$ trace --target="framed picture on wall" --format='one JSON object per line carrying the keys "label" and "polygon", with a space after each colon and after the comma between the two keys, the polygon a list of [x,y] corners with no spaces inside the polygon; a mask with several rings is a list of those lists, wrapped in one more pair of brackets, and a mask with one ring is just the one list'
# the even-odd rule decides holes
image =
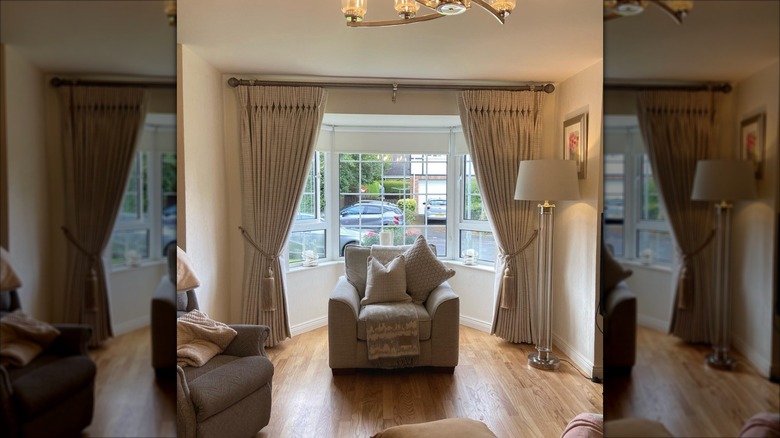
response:
{"label": "framed picture on wall", "polygon": [[765,153],[765,113],[761,113],[742,120],[740,130],[740,159],[749,160],[754,164],[755,175],[757,179],[761,179]]}
{"label": "framed picture on wall", "polygon": [[577,163],[578,175],[578,179],[585,179],[586,175],[587,155],[587,113],[583,113],[565,121],[563,127],[563,138],[564,160],[573,160]]}

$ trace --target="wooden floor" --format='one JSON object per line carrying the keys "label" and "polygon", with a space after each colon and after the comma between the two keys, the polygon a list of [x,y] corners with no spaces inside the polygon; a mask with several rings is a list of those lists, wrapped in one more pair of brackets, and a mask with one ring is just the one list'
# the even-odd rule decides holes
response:
{"label": "wooden floor", "polygon": [[111,339],[101,348],[90,350],[90,355],[97,365],[94,418],[91,425],[81,434],[85,437],[176,437],[176,397],[175,380],[163,381],[158,382],[151,364],[151,350],[150,329],[146,327]]}
{"label": "wooden floor", "polygon": [[711,368],[705,365],[705,356],[711,351],[709,347],[688,344],[673,336],[639,326],[638,333],[637,361],[630,377],[618,378],[607,375],[605,381],[605,420],[629,417],[644,417],[662,422],[675,437],[735,437],[746,420],[756,413],[764,411],[771,412],[780,412],[780,386],[759,375],[741,355],[735,354],[739,362],[735,371],[724,371]]}
{"label": "wooden floor", "polygon": [[386,427],[456,417],[466,417],[482,421],[499,437],[558,437],[570,419],[580,412],[602,412],[602,385],[592,382],[567,363],[562,363],[558,372],[541,371],[527,367],[527,355],[534,351],[533,346],[512,344],[482,332],[460,326],[460,358],[454,374],[436,374],[426,370],[363,372],[345,376],[332,376],[328,363],[327,327],[321,328],[295,337],[267,351],[275,367],[271,422],[256,436],[261,437],[368,437]]}

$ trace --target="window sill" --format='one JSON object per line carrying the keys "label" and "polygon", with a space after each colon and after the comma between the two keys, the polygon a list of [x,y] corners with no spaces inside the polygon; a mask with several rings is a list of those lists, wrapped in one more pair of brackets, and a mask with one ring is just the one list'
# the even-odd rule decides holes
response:
{"label": "window sill", "polygon": [[444,263],[454,265],[460,268],[461,267],[468,269],[478,270],[479,271],[495,273],[495,269],[493,265],[485,264],[466,265],[462,260],[440,260]]}
{"label": "window sill", "polygon": [[289,268],[288,273],[293,273],[305,271],[316,270],[320,268],[323,268],[341,264],[343,266],[343,260],[331,260],[319,262],[317,266],[306,267],[301,265],[295,266]]}
{"label": "window sill", "polygon": [[621,264],[635,268],[639,268],[656,271],[670,273],[672,272],[671,266],[667,265],[653,264],[645,264],[640,262],[636,260],[626,259],[617,259]]}
{"label": "window sill", "polygon": [[157,260],[152,260],[142,261],[137,265],[133,266],[125,265],[116,265],[111,267],[110,274],[136,271],[148,268],[162,265],[167,264],[167,259],[159,259]]}

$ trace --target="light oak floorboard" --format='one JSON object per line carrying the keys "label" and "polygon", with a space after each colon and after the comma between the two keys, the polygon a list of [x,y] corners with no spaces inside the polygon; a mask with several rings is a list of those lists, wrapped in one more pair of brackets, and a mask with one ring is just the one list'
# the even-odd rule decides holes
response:
{"label": "light oak floorboard", "polygon": [[368,437],[389,426],[424,422],[453,417],[467,417],[484,422],[499,437],[558,437],[571,418],[582,412],[603,412],[602,385],[591,382],[568,363],[562,363],[559,372],[534,370],[527,365],[527,355],[534,351],[533,345],[510,343],[494,336],[461,325],[459,364],[452,375],[434,373],[429,370],[359,371],[352,375],[333,376],[328,365],[327,327],[303,334],[266,350],[275,367],[271,421],[257,436],[264,437]]}
{"label": "light oak floorboard", "polygon": [[705,357],[711,350],[709,346],[688,344],[676,337],[643,327],[637,327],[637,359],[631,376],[621,377],[607,375],[605,381],[605,420],[630,417],[643,417],[661,422],[676,437],[736,437],[742,426],[750,417],[759,412],[780,412],[780,386],[763,377],[738,353],[733,353],[738,362],[736,370],[727,371],[710,368],[705,363]]}
{"label": "light oak floorboard", "polygon": [[83,431],[82,437],[176,437],[176,398],[175,379],[157,380],[151,364],[151,349],[150,328],[145,327],[108,340],[101,348],[90,349],[89,353],[97,367],[94,415],[91,425]]}

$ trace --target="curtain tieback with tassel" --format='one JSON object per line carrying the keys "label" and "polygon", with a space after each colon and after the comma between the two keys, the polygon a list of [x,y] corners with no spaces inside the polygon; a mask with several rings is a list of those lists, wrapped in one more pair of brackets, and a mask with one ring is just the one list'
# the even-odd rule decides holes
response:
{"label": "curtain tieback with tassel", "polygon": [[99,260],[99,254],[96,254],[89,251],[81,244],[67,227],[61,225],[61,228],[67,240],[78,250],[86,256],[87,256],[90,261],[90,270],[85,280],[84,307],[86,311],[92,312],[96,312],[97,310],[98,279],[95,265]]}
{"label": "curtain tieback with tassel", "polygon": [[700,253],[708,246],[715,236],[715,230],[712,230],[703,243],[693,251],[688,253],[679,251],[682,263],[682,267],[679,275],[677,288],[678,290],[678,297],[677,308],[683,310],[687,309],[693,305],[694,297],[694,291],[695,283],[693,274],[690,268],[690,264],[694,257]]}
{"label": "curtain tieback with tassel", "polygon": [[245,240],[260,254],[269,259],[267,267],[261,281],[261,310],[266,311],[276,311],[276,290],[274,272],[272,266],[273,261],[279,259],[282,253],[270,254],[262,250],[245,229],[241,226],[238,226]]}
{"label": "curtain tieback with tassel", "polygon": [[525,251],[536,238],[538,234],[538,230],[535,230],[532,235],[526,243],[524,243],[520,249],[512,253],[503,255],[506,266],[504,270],[502,281],[501,308],[513,308],[516,301],[515,297],[516,287],[515,279],[511,267],[511,261]]}

